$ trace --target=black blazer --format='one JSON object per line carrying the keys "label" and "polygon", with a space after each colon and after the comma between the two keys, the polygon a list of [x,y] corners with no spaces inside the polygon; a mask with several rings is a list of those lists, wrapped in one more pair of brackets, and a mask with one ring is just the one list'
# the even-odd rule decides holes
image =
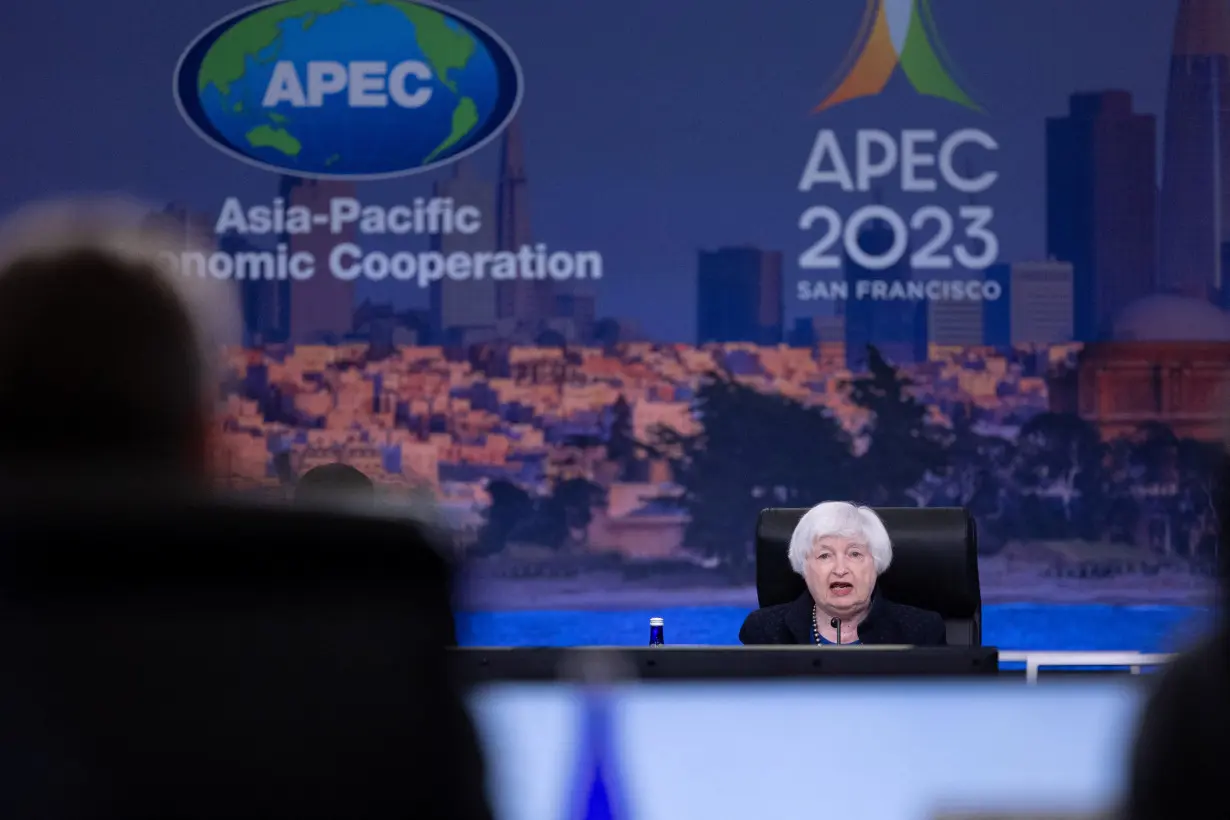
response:
{"label": "black blazer", "polygon": [[[860,643],[870,645],[947,646],[945,624],[940,614],[919,608],[894,603],[877,594],[873,596],[871,608],[858,630]],[[761,608],[748,615],[739,633],[739,640],[746,645],[812,644],[812,632],[813,598],[806,592],[793,602]]]}

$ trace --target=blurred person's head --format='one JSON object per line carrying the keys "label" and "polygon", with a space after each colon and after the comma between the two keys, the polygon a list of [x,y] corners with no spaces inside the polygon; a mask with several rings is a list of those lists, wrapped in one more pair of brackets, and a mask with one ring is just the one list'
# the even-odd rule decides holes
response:
{"label": "blurred person's head", "polygon": [[296,504],[309,505],[327,505],[334,504],[367,503],[373,501],[375,496],[374,484],[371,479],[355,467],[340,463],[333,463],[318,466],[309,470],[300,477],[295,487],[294,498]]}
{"label": "blurred person's head", "polygon": [[182,223],[177,232],[135,204],[114,200],[76,200],[40,204],[23,210],[0,226],[0,468],[57,477],[123,473],[205,477],[209,472],[214,411],[218,395],[216,356],[235,319],[226,283],[185,277],[175,272],[174,257],[190,248]]}

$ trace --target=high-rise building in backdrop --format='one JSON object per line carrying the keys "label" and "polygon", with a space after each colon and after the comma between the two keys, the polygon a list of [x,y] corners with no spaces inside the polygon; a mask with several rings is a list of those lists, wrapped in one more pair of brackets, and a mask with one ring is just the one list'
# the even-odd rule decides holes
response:
{"label": "high-rise building in backdrop", "polygon": [[710,342],[749,342],[762,345],[776,345],[783,341],[782,253],[751,247],[732,247],[709,251],[700,251],[698,259],[697,327],[699,345]]}
{"label": "high-rise building in backdrop", "polygon": [[[983,344],[986,335],[985,324],[987,313],[986,302],[981,299],[930,299],[926,306],[925,324],[928,347],[975,346]],[[986,281],[987,270],[969,270],[967,278],[972,281]],[[967,178],[975,178],[973,162],[966,159],[964,173]],[[979,204],[976,194],[970,194],[968,204],[975,207]]]}
{"label": "high-rise building in backdrop", "polygon": [[1072,341],[1074,337],[1074,276],[1072,263],[1051,260],[1047,261],[1012,263],[1010,270],[1010,285],[1008,291],[1010,302],[1010,340],[1013,345],[1034,345],[1057,344]]}
{"label": "high-rise building in backdrop", "polygon": [[[1218,303],[1221,308],[1230,312],[1230,276],[1223,275],[1219,296]],[[1223,271],[1230,271],[1230,240],[1222,242],[1221,264]]]}
{"label": "high-rise building in backdrop", "polygon": [[1164,160],[1162,172],[1160,282],[1162,289],[1204,299],[1209,298],[1222,284],[1221,244],[1230,238],[1230,4],[1223,0],[1180,0],[1174,36],[1165,113]]}
{"label": "high-rise building in backdrop", "polygon": [[[983,343],[984,333],[984,301],[980,299],[933,299],[926,303],[926,317],[927,339],[929,345],[948,346],[977,346]],[[984,279],[983,271],[969,271],[967,279],[976,281]]]}
{"label": "high-rise building in backdrop", "polygon": [[1129,304],[1155,290],[1157,180],[1156,169],[1156,118],[1133,112],[1131,95],[1124,90],[1072,95],[1067,116],[1048,119],[1046,132],[1047,252],[1050,257],[1072,263],[1074,282],[1074,327],[1077,340],[1092,341],[1103,337],[1110,330],[1114,317]]}
{"label": "high-rise building in backdrop", "polygon": [[787,335],[786,342],[790,347],[811,347],[817,345],[830,345],[839,344],[844,347],[845,337],[845,318],[843,313],[825,313],[795,319],[792,327]]}
{"label": "high-rise building in backdrop", "polygon": [[[523,140],[519,118],[514,118],[502,135],[497,187],[496,240],[499,250],[517,252],[524,246],[532,244],[528,188],[523,149]],[[554,282],[550,280],[519,280],[499,282],[496,289],[498,319],[515,319],[519,324],[535,324],[551,317],[554,310]]]}
{"label": "high-rise building in backdrop", "polygon": [[[355,282],[338,279],[328,269],[329,255],[337,245],[355,240],[355,229],[353,223],[338,234],[331,233],[328,225],[313,225],[311,232],[282,237],[290,254],[306,251],[317,261],[313,278],[294,283],[291,293],[290,312],[290,341],[296,344],[337,343],[354,330]],[[281,177],[280,192],[288,207],[307,206],[313,214],[329,213],[331,200],[340,197],[355,197],[354,183]]]}
{"label": "high-rise building in backdrop", "polygon": [[[907,364],[926,360],[928,339],[928,306],[925,300],[859,298],[859,281],[909,283],[914,276],[910,263],[911,253],[908,247],[898,260],[887,269],[875,270],[864,268],[848,256],[845,260],[845,274],[849,296],[845,303],[845,347],[848,367],[854,371],[866,370],[868,346],[872,345],[892,363]],[[870,257],[881,257],[891,249],[896,239],[893,230],[887,223],[876,221],[866,224],[858,235],[859,248]]]}
{"label": "high-rise building in backdrop", "polygon": [[[249,346],[285,342],[289,318],[289,281],[236,279],[233,283],[242,321],[242,344]],[[239,254],[261,251],[243,236],[236,233],[228,233],[215,237],[214,222],[204,214],[194,213],[181,203],[169,203],[159,212],[150,213],[146,223],[181,240],[183,250],[203,250],[213,245],[215,249],[234,258]],[[206,275],[203,269],[199,275]]]}
{"label": "high-rise building in backdrop", "polygon": [[[249,347],[285,343],[289,337],[292,279],[244,279],[236,282],[243,325],[244,344]],[[219,250],[236,258],[239,254],[260,252],[246,237],[236,234],[228,234],[218,238]]]}
{"label": "high-rise building in backdrop", "polygon": [[993,283],[998,286],[999,296],[996,300],[987,300],[983,302],[983,334],[982,343],[988,346],[1002,348],[1010,346],[1012,342],[1011,326],[1012,310],[1011,292],[1012,266],[1006,263],[997,263],[984,270],[984,281],[989,284]]}
{"label": "high-rise building in backdrop", "polygon": [[[464,344],[485,341],[485,336],[494,335],[497,317],[497,282],[489,278],[458,281],[447,276],[431,284],[431,312],[433,328],[438,342],[449,344]],[[476,207],[481,215],[481,228],[473,234],[438,234],[432,237],[432,249],[447,254],[456,252],[471,253],[495,251],[496,247],[496,202],[495,185],[477,176],[468,159],[454,163],[451,177],[436,183],[433,192],[435,197],[446,197],[454,200],[454,208],[469,206]]]}

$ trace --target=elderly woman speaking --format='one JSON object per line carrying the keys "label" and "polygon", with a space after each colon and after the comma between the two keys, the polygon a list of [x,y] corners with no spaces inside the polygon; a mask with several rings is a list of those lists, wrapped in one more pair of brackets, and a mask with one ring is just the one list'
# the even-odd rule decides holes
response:
{"label": "elderly woman speaking", "polygon": [[743,645],[780,644],[883,644],[933,646],[946,644],[945,623],[937,613],[888,601],[875,591],[878,577],[891,565],[893,547],[883,523],[870,508],[843,502],[824,502],[812,508],[800,520],[793,533],[789,547],[789,559],[794,570],[803,577],[808,591],[791,603],[765,607],[749,614],[738,635]]}

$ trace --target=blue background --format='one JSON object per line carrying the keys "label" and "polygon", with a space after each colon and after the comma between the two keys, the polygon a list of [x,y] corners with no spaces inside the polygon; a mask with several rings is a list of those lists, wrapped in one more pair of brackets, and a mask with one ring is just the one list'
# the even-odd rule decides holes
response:
{"label": "blue background", "polygon": [[[923,201],[890,178],[884,192],[799,194],[796,183],[819,128],[832,128],[847,146],[858,129],[985,128],[1001,146],[968,172],[994,169],[1001,177],[977,203],[994,207],[1003,263],[1046,259],[1050,183],[1079,187],[1074,174],[1047,175],[1063,145],[1047,143],[1051,121],[1074,119],[1073,94],[1126,89],[1155,139],[1145,151],[1164,155],[1167,107],[1172,99],[1174,35],[1180,0],[933,1],[937,26],[961,78],[987,112],[979,115],[915,93],[898,71],[883,93],[813,117],[859,26],[864,0],[799,0],[766,6],[741,0],[639,0],[591,4],[552,0],[455,2],[506,40],[525,70],[526,103],[517,116],[517,163],[508,169],[496,142],[475,153],[470,171],[502,204],[517,204],[515,221],[488,204],[484,222],[513,222],[553,249],[601,251],[606,275],[574,300],[593,297],[594,318],[609,319],[638,350],[590,338],[568,339],[571,354],[604,358],[632,406],[694,397],[695,381],[675,375],[674,355],[702,354],[767,395],[790,395],[760,371],[775,346],[702,349],[703,285],[723,271],[699,269],[698,250],[748,245],[783,255],[781,325],[832,317],[833,306],[795,299],[799,253],[816,238],[798,230],[799,213],[819,200],[847,213],[875,199],[908,214]],[[15,6],[0,33],[0,54],[21,72],[6,98],[21,121],[0,133],[0,209],[74,190],[124,190],[211,226],[225,197],[263,205],[297,183],[243,164],[203,141],[183,123],[168,85],[184,47],[241,5],[233,0],[151,4],[129,0],[105,5],[48,0]],[[574,438],[599,440],[585,455],[611,443],[610,407],[558,419],[541,407],[496,400],[495,380],[510,378],[507,349],[488,357],[492,368],[464,384],[448,377],[482,358],[470,350],[452,350],[428,364],[392,357],[380,365],[405,383],[444,385],[430,398],[469,401],[499,419],[501,435],[515,419],[542,434],[543,447],[494,465],[441,458],[438,478],[471,485],[502,476],[530,494],[528,519],[557,523],[553,481],[542,468]],[[746,608],[710,606],[623,610],[599,581],[576,601],[587,608],[530,611],[532,591],[513,574],[504,585],[506,611],[462,614],[462,636],[469,645],[645,644],[649,616],[665,617],[667,644],[733,644]],[[1201,609],[1177,606],[1046,603],[1047,586],[1033,581],[1001,593],[984,610],[984,643],[1010,649],[1170,649],[1190,639],[1206,616]],[[288,405],[287,396],[340,399],[350,361],[295,382],[279,351],[259,351],[259,363],[231,380],[255,408],[232,425],[263,446],[293,440],[299,456],[321,420]],[[1195,530],[1195,468],[1173,475],[1172,443],[1157,435],[1132,452],[1092,452],[1085,466],[1112,462],[1151,475],[1116,477],[1115,503],[1130,499],[1133,483],[1182,484],[1182,495],[1135,505],[1168,526],[1170,559],[1188,560],[1182,536]],[[1048,420],[1052,446],[1020,457],[1027,470],[994,465],[1017,517],[1001,528],[1020,538],[1030,520],[1053,526],[1036,540],[1096,542],[1109,527],[1107,510],[1077,511],[1098,533],[1068,526],[1017,484],[1069,449],[1065,436],[1085,437],[1091,426],[1074,411]],[[394,60],[411,25],[392,10],[356,7],[329,26],[287,33],[286,54],[313,56],[325,31],[346,34],[329,44],[332,59],[347,59],[356,39],[377,37]],[[431,313],[428,289],[387,281],[312,296],[318,307],[339,292],[388,324]],[[989,357],[1020,371],[1001,385],[1007,392],[1032,380],[1037,400],[1012,418],[987,410],[988,439],[1021,427],[1050,404],[1037,387],[1054,350]],[[963,368],[913,362],[900,374],[941,397],[923,397],[929,409],[946,413],[969,396],[940,383],[977,372],[979,353]],[[432,194],[460,165],[433,173],[344,190],[368,204],[403,204]],[[414,162],[448,131],[406,140],[394,109],[369,112],[381,147],[365,160],[374,163],[398,150]],[[408,409],[396,432],[449,437],[453,449],[484,445],[462,419],[438,411],[410,418]],[[1147,575],[1116,600],[1146,604],[1189,600]],[[1056,600],[1105,600],[1100,579],[1081,579],[1055,580]],[[772,438],[748,411],[724,445]],[[1145,322],[1162,335],[1196,328],[1190,303],[1167,323]],[[383,251],[424,250],[428,238],[365,238]],[[325,109],[309,128],[344,141],[343,125]],[[482,54],[475,54],[473,88],[496,90]],[[1154,552],[1149,527],[1125,527],[1121,537]],[[949,209],[970,204],[966,195],[944,190],[926,199]],[[797,452],[776,445],[767,449],[784,473]],[[355,434],[364,448],[385,432],[375,425]],[[850,410],[834,393],[804,396]],[[739,516],[740,534],[750,533],[755,513]],[[715,521],[724,511],[717,502],[699,521]],[[273,481],[271,465],[259,464],[257,479]],[[1188,337],[1189,346],[1228,341]],[[33,70],[51,62],[74,70]],[[511,344],[534,348],[533,336]],[[644,512],[662,513],[657,499]]]}

